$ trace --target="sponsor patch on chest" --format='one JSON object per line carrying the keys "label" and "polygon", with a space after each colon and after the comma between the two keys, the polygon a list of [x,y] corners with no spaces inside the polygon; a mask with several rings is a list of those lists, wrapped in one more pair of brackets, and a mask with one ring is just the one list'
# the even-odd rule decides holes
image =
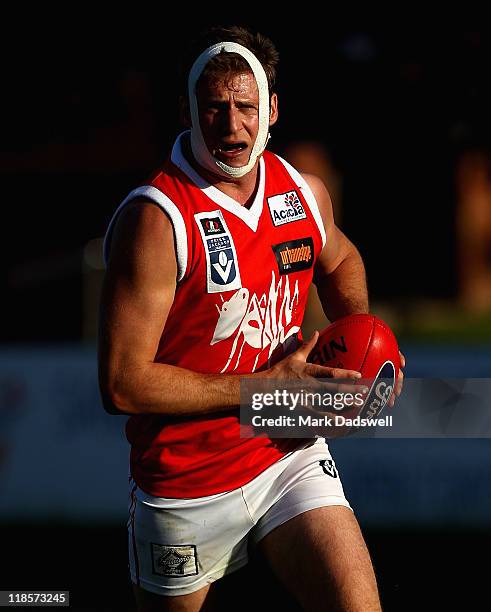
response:
{"label": "sponsor patch on chest", "polygon": [[305,210],[300,200],[296,191],[291,191],[284,193],[267,198],[270,213],[274,226],[279,226],[307,218]]}
{"label": "sponsor patch on chest", "polygon": [[314,250],[313,239],[309,237],[293,240],[277,244],[272,246],[273,251],[277,262],[280,275],[288,274],[308,269],[312,267],[314,256]]}
{"label": "sponsor patch on chest", "polygon": [[194,215],[202,238],[206,259],[207,293],[216,293],[239,289],[241,285],[240,273],[236,251],[232,236],[220,210],[215,211],[198,213]]}

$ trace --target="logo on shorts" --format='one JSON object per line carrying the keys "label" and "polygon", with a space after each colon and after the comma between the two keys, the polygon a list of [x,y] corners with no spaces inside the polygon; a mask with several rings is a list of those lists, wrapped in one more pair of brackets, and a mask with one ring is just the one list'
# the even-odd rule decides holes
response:
{"label": "logo on shorts", "polygon": [[272,246],[277,262],[280,275],[288,274],[308,269],[312,267],[314,248],[312,237],[301,238],[303,239],[292,240]]}
{"label": "logo on shorts", "polygon": [[333,478],[337,478],[338,477],[338,473],[333,460],[332,459],[329,459],[325,460],[320,460],[319,463],[321,467],[325,474],[326,474]]}
{"label": "logo on shorts", "polygon": [[306,214],[303,206],[295,190],[286,193],[273,196],[267,199],[271,217],[274,226],[279,226],[306,218]]}
{"label": "logo on shorts", "polygon": [[173,546],[161,545],[151,543],[152,561],[152,572],[157,575],[172,577],[176,577],[194,575],[198,574],[196,546],[192,545]]}

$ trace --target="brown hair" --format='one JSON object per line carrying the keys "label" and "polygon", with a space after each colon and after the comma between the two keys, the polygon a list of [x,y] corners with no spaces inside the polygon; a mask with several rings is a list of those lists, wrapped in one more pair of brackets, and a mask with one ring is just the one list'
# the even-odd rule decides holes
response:
{"label": "brown hair", "polygon": [[[208,29],[200,34],[195,41],[191,44],[181,67],[181,92],[187,92],[187,81],[190,69],[198,56],[208,47],[219,42],[235,42],[249,49],[260,62],[264,69],[268,80],[269,94],[273,94],[276,78],[276,69],[279,59],[279,54],[271,40],[262,34],[253,32],[243,27],[237,26],[231,26],[225,27],[217,26]],[[216,80],[228,80],[233,76],[242,72],[252,72],[248,62],[241,56],[235,53],[221,52],[209,61],[199,78],[210,78]]]}

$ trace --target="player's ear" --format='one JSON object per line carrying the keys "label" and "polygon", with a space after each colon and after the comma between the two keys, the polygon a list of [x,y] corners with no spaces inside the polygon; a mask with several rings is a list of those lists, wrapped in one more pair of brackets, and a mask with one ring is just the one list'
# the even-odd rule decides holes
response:
{"label": "player's ear", "polygon": [[270,104],[270,112],[269,125],[271,126],[275,124],[278,118],[278,98],[276,93],[273,93],[271,97]]}
{"label": "player's ear", "polygon": [[179,114],[180,120],[183,125],[188,128],[192,128],[191,116],[188,99],[184,96],[179,96]]}

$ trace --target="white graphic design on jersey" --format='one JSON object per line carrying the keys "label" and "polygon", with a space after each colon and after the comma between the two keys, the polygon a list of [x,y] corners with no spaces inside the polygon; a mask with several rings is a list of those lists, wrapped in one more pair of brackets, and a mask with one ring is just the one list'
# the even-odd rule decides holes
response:
{"label": "white graphic design on jersey", "polygon": [[[290,292],[289,276],[281,277],[277,283],[274,271],[272,271],[272,279],[268,295],[265,293],[258,297],[255,292],[249,300],[249,290],[245,288],[239,289],[228,301],[224,301],[221,308],[217,305],[219,316],[211,343],[211,345],[229,338],[236,332],[236,334],[229,357],[221,373],[229,369],[236,370],[240,361],[245,344],[258,351],[251,371],[254,372],[261,352],[268,347],[268,360],[279,345],[284,343],[300,330],[299,326],[290,326],[292,319],[293,310],[298,303],[298,279],[295,283],[293,296]],[[235,363],[232,368],[232,362],[236,356]]]}

